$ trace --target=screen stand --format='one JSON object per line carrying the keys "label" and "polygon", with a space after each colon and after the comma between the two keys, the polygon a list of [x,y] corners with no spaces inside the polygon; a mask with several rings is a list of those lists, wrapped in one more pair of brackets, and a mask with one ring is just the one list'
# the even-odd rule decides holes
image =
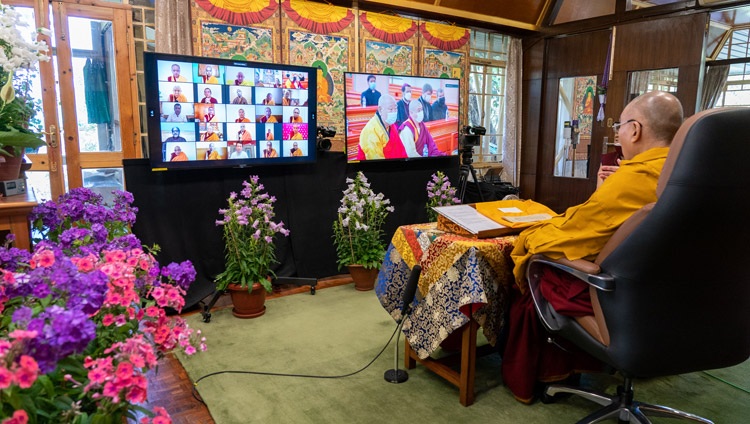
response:
{"label": "screen stand", "polygon": [[[295,285],[299,286],[310,285],[310,294],[315,296],[317,283],[317,278],[287,277],[278,277],[272,280],[272,285]],[[203,307],[203,311],[201,313],[203,318],[203,322],[209,323],[211,319],[211,310],[217,301],[227,290],[222,290],[220,291],[215,291],[209,303]]]}

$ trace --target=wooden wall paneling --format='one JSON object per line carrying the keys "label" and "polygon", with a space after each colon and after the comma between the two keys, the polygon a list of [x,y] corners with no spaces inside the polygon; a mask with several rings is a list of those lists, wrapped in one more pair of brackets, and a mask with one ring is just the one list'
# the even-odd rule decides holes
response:
{"label": "wooden wall paneling", "polygon": [[[535,199],[560,213],[567,207],[584,202],[594,190],[603,138],[609,129],[602,123],[594,122],[592,128],[590,157],[588,171],[588,178],[566,178],[553,176],[553,167],[557,126],[558,87],[560,78],[590,75],[596,75],[598,83],[601,83],[609,42],[610,31],[598,31],[578,35],[548,40],[544,77],[539,136],[539,151],[537,157]],[[598,112],[599,104],[595,98],[594,113]]]}
{"label": "wooden wall paneling", "polygon": [[535,198],[539,136],[541,113],[542,80],[544,68],[544,56],[546,43],[543,39],[523,40],[523,52],[522,115],[520,175],[520,193],[523,198]]}
{"label": "wooden wall paneling", "polygon": [[633,71],[679,67],[678,91],[676,94],[682,103],[686,116],[692,115],[696,110],[704,62],[704,45],[705,31],[709,16],[707,13],[702,13],[640,22],[617,26],[613,67],[613,81],[616,85],[608,91],[613,92],[613,97],[608,96],[608,109],[606,115],[616,121],[625,105],[628,74]]}

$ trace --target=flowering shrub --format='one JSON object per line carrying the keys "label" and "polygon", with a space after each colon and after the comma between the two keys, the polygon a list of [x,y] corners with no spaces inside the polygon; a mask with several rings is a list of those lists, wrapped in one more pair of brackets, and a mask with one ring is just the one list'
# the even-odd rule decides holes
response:
{"label": "flowering shrub", "polygon": [[259,176],[252,176],[243,183],[243,188],[238,196],[234,191],[229,194],[227,209],[219,209],[222,219],[216,221],[216,225],[222,225],[225,245],[225,270],[215,278],[217,290],[224,290],[230,284],[235,283],[252,290],[252,285],[256,282],[261,283],[268,292],[273,288],[267,277],[275,275],[270,267],[276,263],[274,244],[274,237],[278,232],[287,237],[290,231],[285,228],[283,222],[275,223],[273,219],[275,215],[273,205],[276,201],[275,197],[263,192],[264,186],[259,182]]}
{"label": "flowering shrub", "polygon": [[389,212],[393,212],[394,208],[389,206],[390,202],[382,193],[375,194],[364,174],[360,170],[354,180],[347,178],[348,187],[343,193],[337,219],[333,224],[334,236],[334,242],[336,246],[339,267],[355,264],[361,265],[365,268],[379,268],[384,258],[385,245],[382,239],[383,232],[381,228]]}
{"label": "flowering shrub", "polygon": [[144,417],[142,423],[167,423],[172,421],[161,407],[150,413],[137,404],[145,402],[148,390],[146,372],[156,366],[159,357],[177,348],[189,355],[205,348],[205,340],[179,317],[168,317],[165,308],[180,311],[184,305],[184,294],[196,275],[190,261],[161,267],[151,253],[142,248],[138,240],[127,228],[135,221],[137,209],[131,206],[132,195],[124,192],[115,193],[116,199],[112,207],[104,205],[101,196],[84,187],[61,196],[57,202],[45,202],[32,210],[32,219],[42,235],[33,252],[12,248],[0,248],[0,308],[3,318],[0,325],[0,418],[2,423],[122,423],[124,417],[133,417],[136,411],[149,413],[154,418]]}
{"label": "flowering shrub", "polygon": [[432,222],[437,220],[437,212],[432,209],[433,207],[446,206],[462,203],[456,196],[456,188],[452,187],[448,178],[442,171],[439,171],[435,174],[433,174],[431,179],[427,184],[427,194],[428,198],[426,208],[429,220]]}
{"label": "flowering shrub", "polygon": [[[32,70],[39,61],[49,61],[47,54],[48,48],[47,43],[27,40],[19,30],[26,26],[15,10],[11,7],[0,4],[0,88],[0,145],[0,153],[8,153],[6,147],[17,147],[22,148],[29,147],[38,148],[44,144],[39,134],[29,130],[29,125],[33,120],[39,108],[29,93],[29,80]],[[45,29],[36,30],[49,35],[49,31]]]}

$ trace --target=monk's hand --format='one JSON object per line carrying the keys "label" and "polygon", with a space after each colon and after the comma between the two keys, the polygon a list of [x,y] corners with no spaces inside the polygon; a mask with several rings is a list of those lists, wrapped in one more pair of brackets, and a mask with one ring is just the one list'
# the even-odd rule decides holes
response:
{"label": "monk's hand", "polygon": [[598,177],[602,180],[604,180],[607,178],[619,169],[619,166],[607,165],[602,165],[598,173]]}

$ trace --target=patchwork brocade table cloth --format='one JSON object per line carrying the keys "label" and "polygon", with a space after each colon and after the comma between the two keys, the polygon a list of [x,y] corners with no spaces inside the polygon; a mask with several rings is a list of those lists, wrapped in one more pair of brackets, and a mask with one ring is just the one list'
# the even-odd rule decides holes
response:
{"label": "patchwork brocade table cloth", "polygon": [[513,266],[510,256],[516,236],[509,236],[485,239],[476,239],[437,230],[436,223],[404,225],[397,229],[387,250],[376,284],[376,293],[381,304],[395,320],[400,319],[403,293],[411,268],[416,264],[423,266],[415,303],[411,315],[404,320],[403,331],[410,345],[422,359],[428,357],[454,331],[459,329],[469,321],[469,315],[479,323],[488,342],[495,346],[498,333],[502,327],[504,310],[507,304],[507,289],[513,282],[512,270]]}

